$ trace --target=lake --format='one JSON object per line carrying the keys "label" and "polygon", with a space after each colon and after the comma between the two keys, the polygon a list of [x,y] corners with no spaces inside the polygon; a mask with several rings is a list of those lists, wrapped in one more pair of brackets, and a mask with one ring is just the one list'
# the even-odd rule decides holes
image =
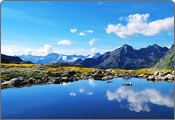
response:
{"label": "lake", "polygon": [[[111,80],[113,83],[107,83],[106,81],[92,80],[94,79],[84,80],[80,80],[75,82],[60,84],[36,85],[29,87],[17,88],[13,88],[3,89],[1,92],[1,111],[2,119],[40,119],[77,119],[104,119],[139,118],[158,118],[170,119],[174,118],[174,83],[166,82],[150,82],[144,79],[136,78],[125,79],[123,78],[116,78]],[[123,83],[128,83],[131,81],[133,86],[122,86]]]}

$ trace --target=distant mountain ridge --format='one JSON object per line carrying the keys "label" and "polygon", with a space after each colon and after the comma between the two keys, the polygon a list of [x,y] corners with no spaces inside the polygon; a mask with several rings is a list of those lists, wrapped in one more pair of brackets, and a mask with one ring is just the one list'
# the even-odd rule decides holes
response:
{"label": "distant mountain ridge", "polygon": [[[109,69],[127,69],[125,70],[132,69],[138,69],[152,67],[156,64],[156,66],[161,66],[156,62],[159,60],[163,61],[165,64],[163,65],[167,66],[167,65],[171,67],[174,62],[172,63],[173,58],[174,60],[174,53],[173,55],[174,50],[171,50],[175,48],[174,47],[169,50],[167,47],[163,47],[156,45],[158,44],[151,45],[145,48],[138,49],[138,50],[133,48],[132,46],[126,44],[121,47],[114,50],[114,51],[103,53],[105,54],[96,53],[92,55],[82,56],[84,55],[66,55],[55,53],[51,53],[45,56],[22,55],[20,56],[19,56],[22,60],[27,61],[31,61],[34,63],[39,64],[43,64],[60,62],[64,62],[74,64],[80,64],[86,67],[92,68]],[[167,54],[171,54],[171,55],[168,60],[170,60],[170,62],[169,64],[166,58],[166,62],[164,62],[165,60],[161,57],[165,56],[165,59]],[[162,63],[160,62],[159,62],[160,64]],[[169,51],[171,52],[166,52]]]}
{"label": "distant mountain ridge", "polygon": [[1,62],[4,63],[12,63],[23,62],[23,60],[18,57],[14,56],[9,56],[2,54],[1,55]]}
{"label": "distant mountain ridge", "polygon": [[28,61],[24,61],[20,58],[16,56],[10,56],[2,54],[1,55],[1,63],[7,63],[14,64],[19,63],[17,64],[21,63],[28,64],[34,64],[32,62]]}
{"label": "distant mountain ridge", "polygon": [[81,64],[87,67],[105,69],[110,69],[108,68],[115,69],[137,69],[150,67],[156,60],[161,58],[168,50],[168,48],[166,47],[161,47],[155,44],[154,45],[139,49],[140,50],[132,49],[134,48],[126,44],[121,47],[110,52],[107,52],[100,56],[96,58],[88,58],[79,62],[76,61],[76,64]]}
{"label": "distant mountain ridge", "polygon": [[55,53],[49,53],[48,55],[44,56],[38,56],[28,55],[24,55],[18,56],[23,60],[28,61],[32,61],[33,63],[40,64],[45,64],[49,63],[62,62],[72,63],[77,60],[80,59],[78,60],[83,60],[87,58],[87,57],[91,58],[95,58],[100,56],[102,54],[98,53],[94,53],[93,55],[82,56],[84,55],[66,55]]}

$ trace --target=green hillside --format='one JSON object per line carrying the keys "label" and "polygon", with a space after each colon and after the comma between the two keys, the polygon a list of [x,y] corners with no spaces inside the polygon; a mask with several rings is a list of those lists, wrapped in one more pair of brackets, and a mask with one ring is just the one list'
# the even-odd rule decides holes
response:
{"label": "green hillside", "polygon": [[159,61],[155,64],[154,68],[163,69],[169,69],[173,70],[174,68],[174,45],[171,46],[171,47]]}

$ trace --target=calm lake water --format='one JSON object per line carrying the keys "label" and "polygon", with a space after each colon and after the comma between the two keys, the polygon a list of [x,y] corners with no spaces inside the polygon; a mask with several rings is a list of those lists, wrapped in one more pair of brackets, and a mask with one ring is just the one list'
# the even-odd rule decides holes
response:
{"label": "calm lake water", "polygon": [[[1,114],[3,119],[26,119],[30,119],[34,118],[39,119],[39,118],[54,119],[61,119],[65,118],[70,119],[77,119],[82,118],[86,119],[89,118],[104,119],[137,118],[170,118],[174,118],[174,83],[164,82],[157,82],[153,83],[143,79],[132,78],[128,79],[116,78],[112,80],[111,79],[112,83],[108,83],[105,81],[97,81],[92,79],[86,80],[82,80],[70,83],[61,84],[39,85],[35,85],[30,87],[18,88],[13,88],[5,89],[1,91]],[[123,83],[128,83],[132,81],[133,85],[132,87],[126,86],[122,86]]]}

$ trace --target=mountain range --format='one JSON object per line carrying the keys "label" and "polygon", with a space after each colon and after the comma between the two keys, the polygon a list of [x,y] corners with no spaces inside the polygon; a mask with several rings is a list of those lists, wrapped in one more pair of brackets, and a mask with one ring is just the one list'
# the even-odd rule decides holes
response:
{"label": "mountain range", "polygon": [[155,62],[157,60],[164,56],[164,55],[168,50],[168,48],[166,47],[161,47],[156,44],[148,46],[148,47],[137,50],[130,46],[126,44],[121,47],[110,52],[107,52],[96,58],[87,58],[83,60],[76,61],[73,63],[85,65],[84,66],[86,67],[104,69],[128,69],[134,69],[147,68],[152,66]]}
{"label": "mountain range", "polygon": [[96,58],[100,56],[102,54],[98,53],[93,53],[95,54],[85,56],[81,55],[66,55],[55,53],[49,53],[48,55],[44,56],[39,56],[27,55],[23,55],[19,56],[22,60],[26,61],[30,61],[36,64],[44,64],[51,63],[60,62],[64,62],[71,63],[77,60],[78,59],[83,60],[87,58]]}
{"label": "mountain range", "polygon": [[109,52],[103,53],[105,54],[96,53],[92,55],[82,56],[84,55],[66,55],[55,53],[51,53],[45,56],[22,55],[18,57],[14,56],[1,55],[1,61],[4,63],[25,63],[25,61],[30,61],[36,64],[43,64],[59,62],[64,62],[74,64],[80,64],[84,66],[85,67],[91,68],[108,69],[127,69],[125,70],[131,69],[135,69],[148,68],[150,67],[162,69],[164,68],[173,69],[174,67],[174,44],[169,50],[167,47],[163,47],[156,45],[158,44],[151,45],[145,48],[138,49],[138,50],[133,48],[132,46],[126,44],[121,47]]}

